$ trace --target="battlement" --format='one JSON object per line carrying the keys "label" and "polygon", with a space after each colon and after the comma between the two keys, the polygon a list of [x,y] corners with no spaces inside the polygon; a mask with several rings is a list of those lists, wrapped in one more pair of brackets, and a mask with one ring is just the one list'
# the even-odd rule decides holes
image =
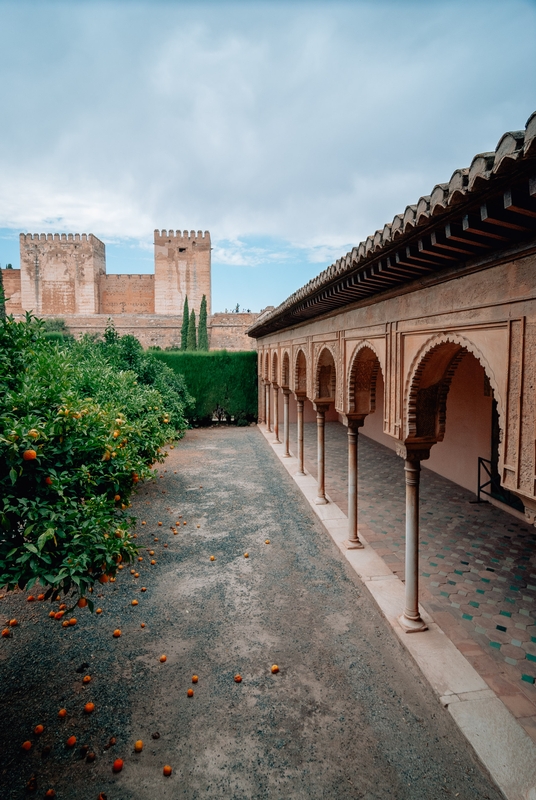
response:
{"label": "battlement", "polygon": [[197,231],[197,233],[193,230],[189,232],[186,230],[182,231],[178,230],[177,231],[162,229],[162,231],[155,229],[154,234],[155,242],[156,244],[157,239],[171,239],[184,241],[185,240],[203,239],[206,242],[210,242],[210,235],[209,231],[201,232],[203,231]]}
{"label": "battlement", "polygon": [[104,243],[92,234],[88,234],[84,233],[80,234],[64,233],[60,234],[56,233],[27,234],[21,233],[19,238],[21,242],[26,242],[30,243],[35,242],[90,242],[94,244],[104,246]]}

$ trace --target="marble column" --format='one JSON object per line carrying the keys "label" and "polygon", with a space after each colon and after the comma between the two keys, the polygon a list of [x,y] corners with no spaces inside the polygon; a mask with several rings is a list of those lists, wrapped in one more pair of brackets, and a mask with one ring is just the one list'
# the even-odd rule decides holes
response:
{"label": "marble column", "polygon": [[297,475],[304,475],[304,423],[303,419],[304,401],[305,398],[301,397],[297,397],[297,440],[298,462],[298,468]]}
{"label": "marble column", "polygon": [[424,455],[419,451],[406,450],[405,457],[406,513],[406,543],[405,566],[405,606],[403,614],[399,619],[401,626],[409,633],[427,630],[427,625],[421,618],[418,601],[419,581],[419,492],[421,460],[429,457],[429,449]]}
{"label": "marble column", "polygon": [[345,543],[346,549],[362,549],[363,545],[359,538],[358,529],[358,430],[364,424],[364,419],[348,420],[348,532],[348,538]]}
{"label": "marble column", "polygon": [[290,457],[289,444],[289,397],[290,391],[287,387],[282,389],[283,395],[284,407],[283,430],[284,452],[283,457]]}
{"label": "marble column", "polygon": [[279,443],[279,404],[278,400],[279,392],[279,387],[277,384],[273,384],[273,412],[274,424],[275,442]]}
{"label": "marble column", "polygon": [[315,499],[315,504],[325,504],[328,502],[325,494],[325,413],[329,408],[329,404],[319,403],[314,405],[318,416],[316,416],[317,424],[317,495]]}

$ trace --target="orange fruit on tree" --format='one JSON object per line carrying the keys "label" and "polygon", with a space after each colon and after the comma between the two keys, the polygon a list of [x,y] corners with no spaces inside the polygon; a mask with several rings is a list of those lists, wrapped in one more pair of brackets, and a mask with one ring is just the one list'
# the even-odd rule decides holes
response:
{"label": "orange fruit on tree", "polygon": [[109,578],[107,574],[102,574],[98,579],[101,584],[104,584],[108,582],[109,580]]}
{"label": "orange fruit on tree", "polygon": [[73,735],[66,740],[66,746],[70,748],[74,747],[74,744],[75,746],[77,740],[75,736]]}
{"label": "orange fruit on tree", "polygon": [[121,500],[121,496],[118,494],[117,493],[114,497],[115,502],[119,502]]}
{"label": "orange fruit on tree", "polygon": [[115,631],[114,629],[113,636],[115,638],[119,638],[121,635],[121,631],[120,629],[116,629]]}
{"label": "orange fruit on tree", "polygon": [[163,775],[167,777],[171,776],[172,772],[172,767],[168,765],[165,765],[163,768]]}
{"label": "orange fruit on tree", "polygon": [[242,678],[240,674],[236,674],[234,677],[234,681],[238,683],[240,683],[242,680]]}
{"label": "orange fruit on tree", "polygon": [[86,675],[82,680],[83,683],[86,684],[90,682],[91,681],[91,677],[90,675]]}
{"label": "orange fruit on tree", "polygon": [[48,475],[45,479],[45,483],[50,486],[53,482],[53,479],[49,476]]}
{"label": "orange fruit on tree", "polygon": [[116,773],[121,771],[123,767],[123,760],[118,758],[114,761],[112,769]]}
{"label": "orange fruit on tree", "polygon": [[141,740],[137,740],[134,745],[134,748],[135,752],[139,753],[140,752],[143,750],[143,741]]}
{"label": "orange fruit on tree", "polygon": [[29,449],[23,452],[23,460],[28,461],[35,460],[37,456],[37,455],[36,451],[32,449]]}
{"label": "orange fruit on tree", "polygon": [[22,749],[26,751],[28,751],[31,749],[32,745],[31,741],[28,741],[28,740],[22,743]]}
{"label": "orange fruit on tree", "polygon": [[44,728],[45,727],[41,724],[39,724],[35,726],[34,730],[34,734],[39,735],[43,732]]}
{"label": "orange fruit on tree", "polygon": [[160,656],[160,662],[162,663],[166,662],[167,658],[167,656],[163,654],[163,655]]}
{"label": "orange fruit on tree", "polygon": [[58,717],[61,719],[65,718],[67,715],[67,711],[65,708],[61,708],[58,713]]}
{"label": "orange fruit on tree", "polygon": [[89,702],[85,704],[84,709],[85,713],[89,714],[93,712],[95,708],[95,706],[93,702]]}
{"label": "orange fruit on tree", "polygon": [[28,436],[32,437],[33,438],[38,438],[39,434],[37,430],[33,429],[30,429],[32,430],[28,431]]}
{"label": "orange fruit on tree", "polygon": [[194,690],[190,688],[187,691],[187,696],[189,697],[193,697],[194,695]]}
{"label": "orange fruit on tree", "polygon": [[198,682],[198,677],[197,675],[193,675],[192,678],[192,683],[194,683],[194,684]]}

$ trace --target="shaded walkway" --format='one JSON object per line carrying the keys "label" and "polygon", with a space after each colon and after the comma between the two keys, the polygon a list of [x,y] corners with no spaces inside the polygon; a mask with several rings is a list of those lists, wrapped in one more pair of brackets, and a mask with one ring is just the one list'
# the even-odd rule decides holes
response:
{"label": "shaded walkway", "polygon": [[[496,692],[536,742],[536,530],[502,510],[488,504],[476,505],[474,494],[426,469],[424,461],[421,483],[420,601],[474,667]],[[368,542],[400,578],[404,578],[404,528],[405,494],[403,462],[394,452],[360,434],[359,439],[359,459],[360,527]],[[347,514],[347,429],[339,423],[326,423],[326,489],[331,499]],[[316,424],[305,424],[304,429],[305,469],[316,476]],[[291,451],[295,440],[295,426],[291,426]]]}

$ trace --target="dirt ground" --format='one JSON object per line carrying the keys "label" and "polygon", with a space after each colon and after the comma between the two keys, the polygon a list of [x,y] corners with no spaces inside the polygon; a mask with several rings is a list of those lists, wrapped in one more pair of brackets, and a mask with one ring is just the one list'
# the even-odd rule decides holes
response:
{"label": "dirt ground", "polygon": [[[296,799],[436,800],[443,797],[498,800],[503,798],[421,676],[255,427],[193,430],[171,452],[153,484],[142,487],[132,509],[138,517],[137,540],[142,550],[136,579],[128,568],[94,595],[103,613],[77,610],[78,625],[66,629],[48,618],[49,603],[28,603],[24,592],[0,599],[0,618],[20,620],[10,639],[0,641],[0,799],[42,797],[51,786],[61,800],[97,800],[101,791],[110,800],[173,800],[177,798]],[[79,748],[87,744],[97,756],[88,764]],[[124,769],[114,776],[111,765],[116,757],[124,760]],[[38,790],[29,794],[25,784],[34,773]],[[96,704],[90,716],[82,711],[88,700]],[[173,767],[171,778],[161,774],[165,763]],[[70,735],[78,737],[74,749],[65,746]],[[134,753],[134,741],[144,741],[143,752]],[[69,712],[63,721],[56,716],[62,706]],[[20,748],[24,740],[33,742],[29,753]],[[41,736],[32,732],[38,723],[45,727]],[[123,632],[117,640],[111,635],[117,627]]]}

